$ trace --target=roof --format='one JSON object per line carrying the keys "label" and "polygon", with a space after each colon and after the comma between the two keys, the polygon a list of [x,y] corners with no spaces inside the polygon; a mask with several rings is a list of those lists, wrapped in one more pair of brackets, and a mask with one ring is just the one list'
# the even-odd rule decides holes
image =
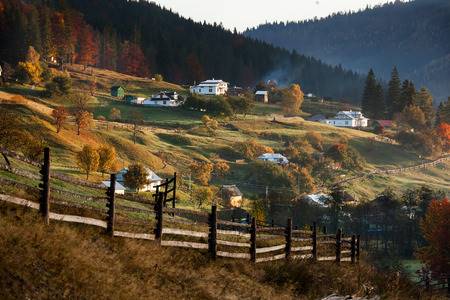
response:
{"label": "roof", "polygon": [[201,84],[215,84],[222,83],[226,83],[225,81],[218,79],[219,80],[213,79],[209,79],[211,80],[206,80],[200,83]]}
{"label": "roof", "polygon": [[266,95],[269,93],[266,91],[257,91],[256,90],[255,95]]}
{"label": "roof", "polygon": [[[148,178],[151,182],[158,181],[162,181],[163,179],[159,177],[156,173],[147,167],[145,167],[145,168],[149,175],[148,174],[147,180]],[[117,180],[123,181],[123,176],[128,172],[128,168],[122,168],[117,174]]]}
{"label": "roof", "polygon": [[122,88],[123,90],[123,87],[121,86],[112,86],[111,89],[117,89]]}
{"label": "roof", "polygon": [[221,190],[223,190],[227,192],[231,196],[240,196],[244,195],[242,193],[236,185],[222,185]]}
{"label": "roof", "polygon": [[[115,185],[115,190],[125,190],[125,187],[121,184],[118,182],[116,182]],[[102,181],[102,183],[104,186],[109,188],[110,186],[110,182],[109,180],[107,181]]]}
{"label": "roof", "polygon": [[317,114],[315,115],[314,115],[308,118],[307,120],[312,121],[320,121],[326,119],[326,116],[321,114]]}
{"label": "roof", "polygon": [[279,153],[265,153],[258,157],[261,159],[285,159],[286,157]]}
{"label": "roof", "polygon": [[333,119],[356,119],[365,118],[360,111],[355,111],[349,110],[351,111],[339,111]]}
{"label": "roof", "polygon": [[391,120],[376,120],[376,122],[380,125],[384,127],[392,127],[393,123],[393,121]]}

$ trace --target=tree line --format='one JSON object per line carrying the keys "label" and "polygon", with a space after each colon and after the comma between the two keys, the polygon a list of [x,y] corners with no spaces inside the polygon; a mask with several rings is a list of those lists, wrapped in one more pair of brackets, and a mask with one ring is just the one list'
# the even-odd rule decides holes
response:
{"label": "tree line", "polygon": [[449,102],[450,98],[445,102],[441,102],[436,111],[433,105],[433,96],[427,88],[423,87],[417,90],[413,82],[406,79],[401,81],[399,73],[396,67],[394,67],[385,93],[382,82],[377,79],[372,68],[368,73],[362,98],[362,112],[369,118],[378,120],[383,119],[395,120],[398,130],[395,138],[402,144],[424,155],[439,155],[440,153],[449,149],[449,136],[448,131],[450,119],[450,106]]}
{"label": "tree line", "polygon": [[288,83],[300,82],[306,91],[340,99],[346,98],[357,102],[363,83],[361,76],[341,68],[327,65],[313,58],[287,51],[224,29],[220,24],[203,24],[193,22],[147,1],[104,0],[98,1],[51,1],[32,1],[22,2],[11,0],[1,0],[0,21],[0,59],[3,67],[6,62],[13,67],[20,61],[24,61],[28,46],[33,46],[45,61],[55,61],[61,63],[78,63],[86,66],[91,65],[140,76],[159,73],[163,75],[168,81],[191,84],[211,77],[220,78],[244,86],[254,85],[259,80],[272,77],[273,71],[282,70],[283,75],[273,75],[274,79]]}

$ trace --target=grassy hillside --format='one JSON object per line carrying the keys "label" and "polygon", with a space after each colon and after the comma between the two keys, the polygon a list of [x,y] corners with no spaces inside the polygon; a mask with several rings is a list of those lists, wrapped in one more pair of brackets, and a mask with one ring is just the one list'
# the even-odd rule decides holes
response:
{"label": "grassy hillside", "polygon": [[[53,107],[60,105],[71,106],[65,99],[54,99],[36,98],[36,90],[26,86],[11,85],[3,88],[6,92],[0,92],[1,108],[18,113],[26,126],[41,134],[52,149],[53,155],[53,168],[80,177],[84,176],[78,169],[75,162],[75,154],[86,144],[94,145],[109,144],[115,147],[118,153],[120,168],[134,162],[141,162],[165,177],[177,170],[184,180],[182,189],[186,190],[188,185],[189,166],[194,159],[208,161],[219,157],[228,161],[231,168],[230,173],[223,177],[213,177],[212,184],[237,184],[248,197],[265,192],[259,187],[246,184],[252,171],[248,164],[236,164],[234,160],[244,158],[234,150],[235,142],[253,139],[278,151],[284,151],[284,143],[287,138],[303,139],[308,131],[317,131],[324,137],[325,147],[346,139],[365,161],[363,174],[369,170],[413,166],[423,161],[414,153],[406,151],[398,145],[389,144],[375,140],[376,135],[358,130],[338,128],[314,122],[309,122],[300,117],[290,118],[283,118],[279,105],[271,105],[257,104],[253,114],[220,121],[220,125],[215,135],[209,136],[202,127],[200,119],[203,113],[178,108],[174,109],[144,107],[126,104],[108,96],[109,86],[119,82],[128,87],[129,91],[160,89],[173,89],[183,92],[181,87],[167,83],[154,81],[103,70],[95,69],[94,73],[99,75],[97,95],[88,106],[96,118],[102,115],[108,117],[112,108],[120,109],[123,121],[132,120],[134,112],[139,112],[144,118],[146,125],[140,127],[136,144],[133,143],[131,126],[112,122],[95,122],[95,126],[89,130],[84,130],[80,136],[76,135],[74,124],[70,122],[57,134],[50,115]],[[428,185],[449,192],[450,188],[447,173],[448,163],[431,169],[393,176],[379,176],[362,180],[349,184],[348,189],[360,200],[370,199],[388,186],[400,190],[417,185]],[[305,111],[328,113],[343,108],[330,102],[321,103],[305,101]],[[69,70],[76,89],[82,89],[83,77],[88,83],[90,68],[85,71],[79,66],[72,66]],[[93,174],[92,180],[98,181],[103,178],[98,174]],[[16,97],[17,93],[31,98]],[[357,175],[349,171],[345,176]]]}
{"label": "grassy hillside", "polygon": [[380,273],[363,262],[356,266],[343,263],[340,267],[333,263],[321,263],[297,262],[253,265],[246,261],[219,259],[214,262],[209,260],[206,254],[196,251],[161,248],[154,243],[117,238],[111,239],[95,228],[52,222],[50,226],[45,227],[37,214],[0,203],[0,244],[0,299],[50,299],[71,298],[94,299],[190,299],[195,298],[210,299],[316,299],[334,293],[344,295],[367,296],[379,295],[384,298],[407,299],[415,298],[419,295],[403,278],[387,272]]}

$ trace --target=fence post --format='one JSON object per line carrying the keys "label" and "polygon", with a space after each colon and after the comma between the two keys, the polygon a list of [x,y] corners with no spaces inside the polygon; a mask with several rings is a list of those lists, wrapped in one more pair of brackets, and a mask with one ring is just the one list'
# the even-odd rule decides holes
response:
{"label": "fence post", "polygon": [[285,252],[286,259],[290,259],[291,255],[292,243],[292,219],[290,218],[287,219],[287,224],[285,232],[285,237],[286,241]]}
{"label": "fence post", "polygon": [[215,260],[217,256],[217,207],[216,205],[212,205],[211,209],[211,213],[209,217],[209,234],[208,249],[211,256],[211,258]]}
{"label": "fence post", "polygon": [[115,194],[116,178],[116,174],[111,174],[110,177],[110,188],[109,186],[106,193],[107,197],[107,227],[106,231],[109,235],[114,236],[115,211]]}
{"label": "fence post", "polygon": [[172,207],[175,208],[176,206],[176,201],[175,203],[176,196],[176,192],[177,178],[177,174],[178,173],[174,172],[174,176],[173,187],[174,191],[173,189],[173,198]]}
{"label": "fence post", "polygon": [[154,208],[155,208],[155,212],[156,226],[154,231],[155,235],[155,240],[159,241],[160,243],[162,235],[163,219],[163,215],[164,197],[162,192],[158,192],[158,193],[155,198],[156,202]]}
{"label": "fence post", "polygon": [[356,261],[359,262],[360,252],[360,235],[357,235],[356,238],[356,251],[355,255],[356,257]]}
{"label": "fence post", "polygon": [[341,259],[341,229],[338,229],[336,235],[336,262],[339,263]]}
{"label": "fence post", "polygon": [[353,234],[351,238],[351,263],[353,264],[355,263],[356,249],[356,236]]}
{"label": "fence post", "polygon": [[251,261],[255,263],[256,261],[256,235],[257,231],[256,224],[256,220],[253,216],[251,223],[250,236],[250,257]]}
{"label": "fence post", "polygon": [[49,214],[50,206],[49,208],[50,192],[50,150],[47,146],[44,150],[44,162],[41,168],[40,173],[42,176],[42,183],[38,185],[41,189],[39,205],[39,210],[44,219],[45,224],[49,225]]}
{"label": "fence post", "polygon": [[323,234],[327,234],[327,227],[325,226],[323,226]]}
{"label": "fence post", "polygon": [[314,261],[317,261],[317,226],[316,222],[313,222],[312,240],[312,257]]}
{"label": "fence post", "polygon": [[450,296],[450,275],[447,275],[447,295]]}

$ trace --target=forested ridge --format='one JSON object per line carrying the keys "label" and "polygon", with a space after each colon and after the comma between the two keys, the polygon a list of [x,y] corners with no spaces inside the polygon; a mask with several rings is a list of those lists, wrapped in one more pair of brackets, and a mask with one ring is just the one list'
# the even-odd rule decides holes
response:
{"label": "forested ridge", "polygon": [[80,63],[142,76],[147,76],[160,73],[169,81],[187,84],[213,77],[223,79],[237,85],[248,86],[256,83],[261,80],[273,79],[282,84],[296,82],[300,83],[304,91],[340,99],[359,101],[363,86],[363,78],[354,72],[327,65],[318,60],[279,48],[224,29],[221,25],[213,24],[197,23],[147,1],[105,0],[0,0],[0,61],[13,65],[25,57],[29,45],[33,46],[44,58],[57,57],[58,61]]}
{"label": "forested ridge", "polygon": [[450,75],[450,0],[418,0],[409,2],[402,2],[398,1],[353,13],[338,13],[322,19],[296,22],[264,24],[246,31],[245,35],[265,41],[290,50],[294,49],[306,55],[310,55],[332,64],[341,64],[346,68],[365,73],[371,68],[384,78],[388,78],[393,66],[397,66],[401,76],[409,78],[415,82],[417,86],[427,85],[438,100],[446,99],[450,92],[449,83]]}

